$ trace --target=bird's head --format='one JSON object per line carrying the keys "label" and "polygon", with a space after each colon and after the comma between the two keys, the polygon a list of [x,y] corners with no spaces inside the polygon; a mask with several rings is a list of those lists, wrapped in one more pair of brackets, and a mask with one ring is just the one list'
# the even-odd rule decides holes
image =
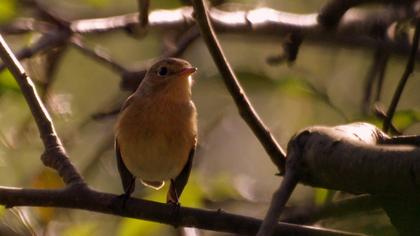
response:
{"label": "bird's head", "polygon": [[166,58],[158,61],[151,66],[147,72],[144,78],[137,91],[141,93],[150,94],[162,93],[166,95],[186,95],[190,96],[191,90],[191,75],[198,69],[191,65],[188,61],[176,58]]}

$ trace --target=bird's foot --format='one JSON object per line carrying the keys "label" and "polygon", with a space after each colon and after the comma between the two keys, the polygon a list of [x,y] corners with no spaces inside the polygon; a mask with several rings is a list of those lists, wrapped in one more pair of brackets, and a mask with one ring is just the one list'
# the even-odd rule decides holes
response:
{"label": "bird's foot", "polygon": [[130,197],[130,194],[124,193],[114,198],[111,203],[111,208],[116,212],[120,212],[124,210],[126,206],[126,204]]}
{"label": "bird's foot", "polygon": [[181,205],[179,201],[174,201],[168,200],[167,203],[169,205],[172,207],[172,213],[171,213],[173,221],[174,222],[173,225],[175,228],[178,228],[180,224],[180,215]]}

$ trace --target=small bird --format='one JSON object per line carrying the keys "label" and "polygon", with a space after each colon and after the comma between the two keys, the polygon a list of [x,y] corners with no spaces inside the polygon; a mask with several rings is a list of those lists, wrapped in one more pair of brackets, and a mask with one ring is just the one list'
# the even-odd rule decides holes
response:
{"label": "small bird", "polygon": [[138,177],[144,185],[156,189],[160,189],[166,180],[170,180],[170,186],[167,196],[167,202],[178,204],[180,196],[188,180],[192,165],[192,161],[197,141],[197,115],[195,106],[191,98],[191,89],[192,81],[191,76],[197,69],[187,61],[175,58],[165,58],[152,65],[137,89],[125,102],[123,106],[115,127],[115,148],[118,168],[124,190],[124,195],[127,199],[135,189],[135,178]]}

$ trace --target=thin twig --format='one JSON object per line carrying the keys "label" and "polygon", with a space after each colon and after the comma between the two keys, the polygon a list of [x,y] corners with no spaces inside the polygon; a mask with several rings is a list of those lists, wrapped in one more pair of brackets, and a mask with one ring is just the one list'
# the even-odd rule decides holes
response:
{"label": "thin twig", "polygon": [[223,79],[223,80],[237,107],[241,116],[257,137],[274,164],[276,165],[280,172],[283,172],[285,165],[285,153],[260,118],[252,106],[244,91],[239,83],[222,50],[211,25],[205,4],[203,0],[194,0],[193,3],[194,9],[199,27],[204,40]]}
{"label": "thin twig", "polygon": [[388,139],[382,140],[384,141],[380,143],[382,144],[386,144],[399,145],[409,145],[420,146],[420,136],[418,135],[400,135],[402,136],[397,136],[391,137]]}
{"label": "thin twig", "polygon": [[181,35],[174,46],[164,51],[163,56],[164,57],[178,57],[182,55],[185,51],[196,39],[200,37],[200,32],[197,26],[194,25],[189,29],[183,33]]}
{"label": "thin twig", "polygon": [[148,23],[149,9],[150,1],[148,0],[137,0],[138,7],[139,13],[139,19],[138,17],[139,25],[142,29],[143,28],[147,27]]}
{"label": "thin twig", "polygon": [[298,177],[294,171],[288,169],[285,174],[280,186],[277,191],[274,192],[271,203],[261,226],[256,236],[266,236],[273,235],[273,233],[279,217],[298,182]]}
{"label": "thin twig", "polygon": [[412,74],[414,67],[416,57],[416,53],[418,49],[420,34],[420,20],[417,19],[416,22],[415,32],[413,38],[411,51],[409,56],[405,70],[399,83],[395,91],[390,105],[387,112],[383,125],[383,131],[388,132],[393,117],[397,107],[403,91],[410,75]]}
{"label": "thin twig", "polygon": [[45,148],[42,159],[45,165],[57,170],[63,180],[67,184],[85,184],[83,179],[76,169],[71,163],[61,142],[56,132],[52,121],[49,114],[37,93],[34,85],[30,78],[29,78],[18,60],[8,46],[0,34],[0,56],[3,62],[14,76],[26,100],[38,127],[39,132]]}
{"label": "thin twig", "polygon": [[100,49],[101,48],[96,47],[93,49],[89,48],[81,35],[74,35],[71,39],[71,43],[74,47],[78,49],[84,54],[92,58],[104,65],[108,67],[112,70],[121,75],[125,73],[128,73],[128,69],[113,60],[110,55],[108,55],[105,51]]}
{"label": "thin twig", "polygon": [[44,21],[40,21],[30,18],[18,18],[8,24],[0,24],[0,31],[1,33],[6,35],[17,34],[22,34],[31,32],[36,31],[34,32],[46,33],[52,30],[56,30],[58,28],[57,27],[50,23]]}
{"label": "thin twig", "polygon": [[371,210],[375,210],[381,207],[378,201],[376,201],[371,195],[365,194],[364,195],[356,196],[350,198],[332,202],[320,207],[306,207],[303,211],[299,209],[296,213],[292,213],[281,219],[281,222],[293,223],[298,224],[312,224],[322,219],[330,218],[335,217],[340,217],[361,212],[366,212]]}
{"label": "thin twig", "polygon": [[362,104],[362,114],[368,114],[371,110],[371,99],[373,90],[373,86],[376,80],[377,82],[375,102],[379,102],[380,94],[382,89],[382,85],[388,58],[388,54],[383,46],[378,46],[375,51],[372,64],[370,67],[365,80],[364,93]]}
{"label": "thin twig", "polygon": [[[382,93],[383,83],[385,78],[385,74],[387,66],[389,59],[389,53],[386,51],[385,51],[381,61],[380,60],[378,76],[377,82],[376,91],[374,102],[376,103],[380,102]],[[384,50],[386,50],[385,48]]]}
{"label": "thin twig", "polygon": [[[45,34],[29,47],[25,47],[16,53],[16,57],[20,60],[32,57],[36,54],[55,47],[65,42],[69,36],[68,33],[61,31],[52,31],[51,33]],[[6,67],[4,63],[0,64],[0,71],[2,71]]]}

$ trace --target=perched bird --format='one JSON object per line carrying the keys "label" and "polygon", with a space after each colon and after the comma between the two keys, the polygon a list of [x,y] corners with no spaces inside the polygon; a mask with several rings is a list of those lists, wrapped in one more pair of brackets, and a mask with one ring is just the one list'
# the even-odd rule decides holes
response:
{"label": "perched bird", "polygon": [[115,148],[118,168],[124,190],[124,196],[129,198],[135,187],[135,178],[138,177],[144,185],[160,190],[166,180],[170,180],[170,186],[167,196],[167,202],[178,203],[178,199],[188,181],[197,140],[197,127],[196,108],[191,99],[191,76],[197,69],[188,62],[184,60],[173,58],[167,58],[159,61],[150,67],[141,83],[135,92],[128,98],[123,106],[115,128]]}

